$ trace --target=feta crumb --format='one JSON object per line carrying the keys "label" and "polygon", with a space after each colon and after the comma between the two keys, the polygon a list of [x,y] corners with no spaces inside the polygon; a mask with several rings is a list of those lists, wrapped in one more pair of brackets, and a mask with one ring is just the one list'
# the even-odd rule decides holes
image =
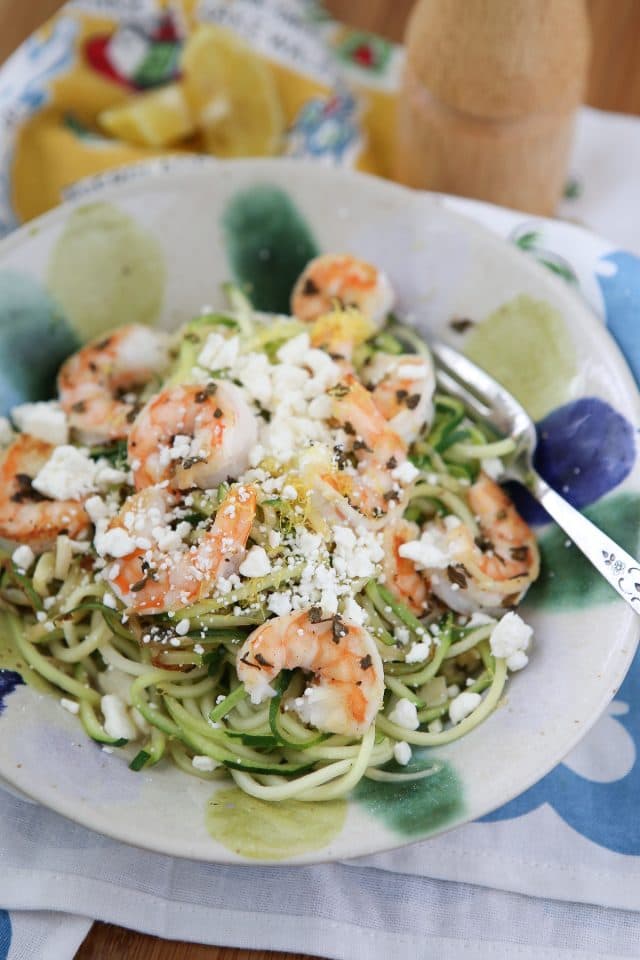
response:
{"label": "feta crumb", "polygon": [[70,445],[63,445],[55,448],[51,456],[40,470],[31,485],[40,493],[55,500],[80,500],[88,494],[95,491],[96,465],[83,450]]}
{"label": "feta crumb", "polygon": [[287,364],[299,364],[303,363],[310,348],[310,338],[308,334],[304,332],[287,341],[277,352],[277,358],[280,363]]}
{"label": "feta crumb", "polygon": [[11,418],[18,429],[24,433],[48,442],[56,446],[67,444],[69,439],[69,430],[66,416],[59,403],[55,401],[26,403],[13,408],[11,412]]}
{"label": "feta crumb", "polygon": [[436,718],[427,725],[428,732],[435,734],[443,732],[443,726],[442,722],[440,718]]}
{"label": "feta crumb", "polygon": [[175,627],[175,632],[180,636],[185,636],[189,632],[190,626],[190,619],[186,618],[179,621]]}
{"label": "feta crumb", "polygon": [[[490,637],[490,643],[491,651],[494,656],[507,659],[507,663],[515,654],[527,652],[533,632],[531,627],[523,621],[519,615],[513,612],[508,612],[495,626]],[[513,663],[517,665],[513,669],[521,669],[527,664],[522,661],[522,657],[516,657]]]}
{"label": "feta crumb", "polygon": [[412,755],[411,747],[404,741],[400,741],[395,744],[393,749],[394,757],[397,763],[402,766],[407,766],[411,759]]}
{"label": "feta crumb", "polygon": [[85,509],[91,520],[95,525],[99,519],[105,519],[108,515],[108,510],[107,506],[99,496],[93,495],[86,500],[84,505]]}
{"label": "feta crumb", "polygon": [[405,662],[410,663],[419,663],[425,661],[429,656],[431,645],[429,641],[418,643],[414,643],[406,654]]}
{"label": "feta crumb", "polygon": [[419,722],[416,706],[406,698],[401,698],[396,704],[392,711],[389,713],[388,718],[392,723],[410,730],[416,730],[419,726]]}
{"label": "feta crumb", "polygon": [[196,643],[193,648],[194,652],[198,655],[202,655],[205,653],[205,649],[202,644],[198,643]]}
{"label": "feta crumb", "polygon": [[134,740],[137,736],[137,731],[129,716],[126,705],[120,697],[115,694],[106,694],[101,699],[101,708],[104,718],[104,728],[107,735],[115,740],[121,739]]}
{"label": "feta crumb", "polygon": [[407,459],[398,466],[392,470],[391,474],[392,478],[403,484],[409,484],[413,482],[419,474],[420,471]]}
{"label": "feta crumb", "polygon": [[114,610],[117,609],[117,602],[115,597],[110,592],[105,592],[102,599],[103,604],[107,607]]}
{"label": "feta crumb", "polygon": [[210,772],[216,769],[219,765],[212,757],[196,755],[192,759],[192,766],[197,770],[204,772]]}
{"label": "feta crumb", "polygon": [[343,607],[343,613],[344,619],[357,625],[363,625],[367,618],[365,610],[355,601],[353,597],[348,596],[345,601]]}
{"label": "feta crumb", "polygon": [[398,547],[399,556],[413,561],[418,568],[429,569],[446,569],[452,562],[452,558],[448,550],[448,546],[443,536],[439,530],[426,528],[423,532],[419,540],[406,542]]}
{"label": "feta crumb", "polygon": [[510,655],[506,660],[506,664],[509,671],[514,672],[522,669],[527,666],[529,659],[527,655],[522,649]]}
{"label": "feta crumb", "polygon": [[271,530],[268,533],[268,541],[269,545],[272,549],[276,549],[280,545],[282,537],[279,531]]}
{"label": "feta crumb", "polygon": [[287,592],[280,593],[273,593],[269,598],[267,605],[269,610],[277,616],[284,616],[291,612],[292,608],[291,601],[291,595]]}
{"label": "feta crumb", "polygon": [[100,556],[111,556],[117,558],[121,558],[127,556],[133,552],[136,548],[135,541],[122,527],[115,527],[111,529],[103,531],[96,531],[94,541],[95,549]]}
{"label": "feta crumb", "polygon": [[494,618],[481,612],[474,612],[468,621],[465,625],[466,628],[473,628],[493,624],[497,622]]}
{"label": "feta crumb", "polygon": [[239,337],[226,338],[217,333],[210,333],[207,338],[198,356],[197,364],[206,370],[217,370],[229,368],[235,363],[239,352]]}
{"label": "feta crumb", "polygon": [[449,706],[449,715],[451,722],[455,725],[459,723],[473,712],[479,705],[482,699],[480,694],[466,691],[458,694]]}
{"label": "feta crumb", "polygon": [[460,687],[456,684],[452,684],[446,688],[446,693],[449,698],[453,698],[457,697],[460,693]]}
{"label": "feta crumb", "polygon": [[79,704],[74,700],[69,699],[64,697],[60,699],[60,703],[61,707],[73,715],[77,715],[79,712]]}
{"label": "feta crumb", "polygon": [[32,566],[35,560],[35,555],[32,549],[27,545],[21,545],[15,549],[12,555],[12,561],[20,570],[27,571]]}
{"label": "feta crumb", "polygon": [[410,631],[405,627],[396,627],[394,631],[394,638],[398,644],[404,645],[408,643],[410,636]]}
{"label": "feta crumb", "polygon": [[268,574],[272,568],[270,560],[263,547],[255,545],[250,548],[247,554],[239,569],[240,574],[248,578],[264,576]]}
{"label": "feta crumb", "polygon": [[283,487],[281,495],[284,500],[293,501],[298,499],[298,493],[295,487],[289,484],[288,484]]}

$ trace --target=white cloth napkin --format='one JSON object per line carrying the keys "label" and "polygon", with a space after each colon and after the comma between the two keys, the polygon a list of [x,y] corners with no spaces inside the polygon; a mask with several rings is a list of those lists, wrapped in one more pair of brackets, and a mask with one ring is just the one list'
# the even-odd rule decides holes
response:
{"label": "white cloth napkin", "polygon": [[[527,960],[640,957],[640,823],[636,813],[640,787],[640,664],[638,660],[607,714],[567,760],[536,787],[485,822],[470,825],[424,843],[352,863],[305,868],[219,867],[177,860],[136,850],[96,835],[0,788],[0,932],[0,960],[70,960],[95,918],[166,937],[222,945],[307,952],[347,960],[384,960],[388,957],[449,960]],[[640,251],[640,185],[636,159],[640,154],[640,120],[583,109],[579,117],[572,167],[581,195],[563,203],[563,215],[579,220],[629,250]],[[506,235],[524,218],[460,200],[456,205]],[[631,323],[640,307],[640,258],[617,253],[627,272],[626,305]],[[548,241],[580,271],[574,240],[566,229],[541,220]]]}

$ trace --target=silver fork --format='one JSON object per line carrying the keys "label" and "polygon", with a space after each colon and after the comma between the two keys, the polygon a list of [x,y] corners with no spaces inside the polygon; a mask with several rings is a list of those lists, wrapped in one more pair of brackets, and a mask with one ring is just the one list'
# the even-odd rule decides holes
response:
{"label": "silver fork", "polygon": [[592,523],[546,483],[534,469],[532,460],[537,440],[535,428],[532,420],[520,404],[506,389],[470,360],[452,348],[438,341],[430,340],[429,344],[435,361],[437,381],[443,391],[460,400],[472,416],[490,425],[505,437],[511,437],[515,443],[515,451],[504,459],[504,473],[499,479],[513,479],[522,483],[573,541],[599,572],[636,613],[640,612],[640,563]]}

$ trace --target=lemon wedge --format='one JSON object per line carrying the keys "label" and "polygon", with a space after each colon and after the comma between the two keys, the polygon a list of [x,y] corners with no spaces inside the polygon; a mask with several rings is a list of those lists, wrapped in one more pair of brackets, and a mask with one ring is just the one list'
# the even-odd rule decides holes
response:
{"label": "lemon wedge", "polygon": [[98,121],[102,129],[111,136],[131,144],[154,147],[167,147],[193,134],[196,128],[181,84],[174,83],[155,90],[132,97],[120,105],[105,110],[99,114]]}
{"label": "lemon wedge", "polygon": [[241,40],[228,30],[212,25],[206,24],[198,26],[186,43],[181,58],[183,90],[192,114],[202,134],[202,141],[206,151],[221,157],[256,156],[272,155],[279,152],[284,128],[284,117],[274,78],[268,66]]}

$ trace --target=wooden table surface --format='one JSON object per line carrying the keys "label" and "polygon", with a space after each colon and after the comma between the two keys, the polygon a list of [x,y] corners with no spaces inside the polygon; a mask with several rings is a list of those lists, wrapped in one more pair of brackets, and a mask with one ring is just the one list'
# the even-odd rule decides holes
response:
{"label": "wooden table surface", "polygon": [[[640,0],[590,0],[594,40],[591,72],[587,100],[591,104],[602,109],[640,114]],[[252,951],[168,941],[128,931],[108,924],[96,923],[78,953],[75,960],[310,960],[308,955],[261,951]],[[382,34],[394,40],[400,40],[413,0],[326,0],[325,5],[336,17],[356,26]],[[0,63],[4,60],[25,36],[62,5],[62,0],[0,0]]]}

